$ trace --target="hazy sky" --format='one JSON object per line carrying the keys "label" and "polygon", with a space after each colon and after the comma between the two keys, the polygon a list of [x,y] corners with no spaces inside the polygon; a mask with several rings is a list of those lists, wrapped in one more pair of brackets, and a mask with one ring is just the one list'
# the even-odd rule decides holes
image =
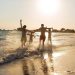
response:
{"label": "hazy sky", "polygon": [[[13,29],[14,29],[20,26],[19,24],[19,20],[21,19],[23,20],[23,24],[26,24],[28,29],[39,28],[41,23],[44,23],[45,25],[46,26],[55,28],[59,28],[58,29],[63,27],[66,28],[74,28],[75,30],[75,20],[74,22],[75,18],[75,0],[53,0],[55,2],[51,2],[53,1],[51,0],[48,0],[49,1],[47,5],[46,1],[48,1],[46,0],[0,0],[0,28]],[[50,10],[49,12],[47,11]],[[42,2],[44,1],[44,3]]]}

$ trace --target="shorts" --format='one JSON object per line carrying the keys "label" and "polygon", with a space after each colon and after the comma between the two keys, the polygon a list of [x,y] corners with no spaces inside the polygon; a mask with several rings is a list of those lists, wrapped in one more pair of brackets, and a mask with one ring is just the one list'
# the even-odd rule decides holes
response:
{"label": "shorts", "polygon": [[22,37],[21,39],[22,43],[23,41],[26,42],[27,40],[27,38],[26,37]]}
{"label": "shorts", "polygon": [[40,38],[41,41],[42,39],[44,42],[46,37],[41,35]]}

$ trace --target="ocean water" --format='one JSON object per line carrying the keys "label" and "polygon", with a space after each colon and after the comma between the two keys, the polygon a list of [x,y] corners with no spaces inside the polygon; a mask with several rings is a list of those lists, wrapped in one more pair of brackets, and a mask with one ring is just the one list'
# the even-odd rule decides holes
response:
{"label": "ocean water", "polygon": [[[75,75],[75,34],[73,33],[52,33],[52,46],[53,52],[52,57],[53,55],[53,61],[54,73],[49,75]],[[21,40],[20,42],[21,38],[21,32],[19,31],[0,31],[0,58],[5,56],[6,54],[12,52],[10,51],[14,51],[21,46]],[[15,62],[7,64],[8,65],[4,65],[0,67],[0,75],[5,75],[5,71],[6,73],[6,75],[10,75],[8,74],[12,75],[16,74],[17,75],[23,75],[22,69],[24,68],[22,68],[23,64],[21,62],[17,61],[15,61]],[[37,47],[39,43],[39,33],[35,33],[35,36],[33,42],[33,47]],[[46,40],[45,45],[46,45],[48,41],[47,37],[48,37],[46,32]],[[30,61],[32,60],[27,60],[27,61],[30,65]],[[38,72],[42,74],[40,75],[43,75],[41,71]],[[37,62],[38,64],[40,62],[40,58],[39,60],[38,58],[39,62]],[[16,71],[18,68],[19,73]],[[26,37],[28,37],[27,40],[29,40],[29,36]],[[27,45],[29,42],[30,41],[27,41]],[[38,73],[34,75],[39,75]],[[34,59],[35,62],[38,60],[35,61]],[[33,64],[35,65],[37,64]],[[14,69],[14,73],[13,71]]]}

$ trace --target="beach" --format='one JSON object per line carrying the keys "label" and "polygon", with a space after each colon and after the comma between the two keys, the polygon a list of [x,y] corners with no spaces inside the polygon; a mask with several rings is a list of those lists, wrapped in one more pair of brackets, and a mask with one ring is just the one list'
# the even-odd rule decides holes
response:
{"label": "beach", "polygon": [[[15,60],[9,63],[2,65],[0,65],[0,75],[15,75],[13,74],[20,75],[40,75],[38,74],[43,75],[75,75],[75,59],[74,61],[75,55],[75,34],[73,33],[52,33],[52,47],[53,53],[51,53],[48,51],[46,51],[47,47],[45,50],[42,55],[43,56],[38,56],[36,55],[28,57],[23,57],[25,58]],[[21,32],[19,31],[0,31],[0,60],[3,56],[4,57],[8,54],[13,52],[18,48],[21,46],[21,41],[20,43],[21,36]],[[39,33],[35,33],[35,37],[32,44],[30,46],[28,41],[27,43],[27,46],[29,51],[36,51],[39,43]],[[46,39],[46,40],[45,45],[47,45],[48,40]],[[46,37],[47,38],[47,34],[46,32]],[[30,38],[27,35],[28,39]]]}

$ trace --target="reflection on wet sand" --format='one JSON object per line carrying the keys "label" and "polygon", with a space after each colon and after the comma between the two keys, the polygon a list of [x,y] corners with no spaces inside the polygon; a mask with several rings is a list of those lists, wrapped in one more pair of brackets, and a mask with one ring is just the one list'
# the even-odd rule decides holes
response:
{"label": "reflection on wet sand", "polygon": [[23,59],[23,67],[24,75],[40,75],[38,74],[43,75],[50,75],[50,72],[51,74],[54,70],[53,63],[52,52],[51,54],[50,50],[42,50],[44,51],[40,52],[40,55],[37,55],[36,57],[36,55],[26,58]]}

